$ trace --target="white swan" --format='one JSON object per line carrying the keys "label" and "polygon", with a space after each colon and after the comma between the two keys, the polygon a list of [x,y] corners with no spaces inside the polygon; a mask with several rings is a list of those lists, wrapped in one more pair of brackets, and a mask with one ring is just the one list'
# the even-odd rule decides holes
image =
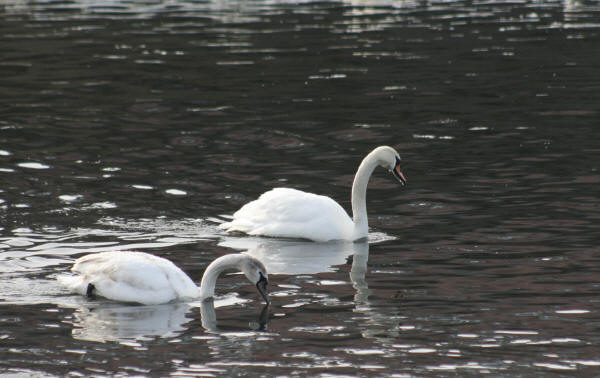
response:
{"label": "white swan", "polygon": [[252,235],[259,235],[275,237],[301,238],[320,242],[334,240],[357,240],[367,238],[368,234],[368,221],[366,207],[366,192],[369,179],[373,171],[378,165],[390,170],[402,185],[406,185],[406,179],[400,167],[400,156],[393,148],[386,146],[381,146],[376,148],[363,159],[356,173],[352,187],[351,199],[353,216],[352,220],[343,208],[331,198],[288,188],[276,188],[262,194],[258,199],[248,203],[233,214],[233,219],[229,222],[222,223],[219,227],[228,232],[240,232]]}
{"label": "white swan", "polygon": [[214,296],[215,284],[220,273],[228,269],[236,269],[242,271],[248,280],[254,284],[268,305],[269,301],[266,289],[268,281],[267,271],[262,263],[253,257],[242,254],[229,254],[218,258],[209,264],[204,273],[199,287],[179,268],[170,261],[166,259],[142,252],[117,251],[90,254],[76,260],[71,270],[78,275],[65,276],[59,276],[58,280],[72,291],[83,295],[92,296],[97,295],[111,300],[144,304],[160,304],[178,300],[205,299]]}

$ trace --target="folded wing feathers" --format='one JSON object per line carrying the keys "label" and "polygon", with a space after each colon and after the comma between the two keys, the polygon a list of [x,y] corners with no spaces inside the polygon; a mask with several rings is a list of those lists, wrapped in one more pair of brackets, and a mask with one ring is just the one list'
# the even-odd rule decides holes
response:
{"label": "folded wing feathers", "polygon": [[[248,203],[233,214],[233,221],[221,224],[219,228],[229,231],[238,231],[253,235],[267,235],[271,236],[307,238],[315,240],[321,240],[342,239],[348,231],[352,230],[353,224],[346,212],[340,205],[330,198],[289,188],[276,188],[262,194],[257,200]],[[332,222],[334,218],[341,223]]]}
{"label": "folded wing feathers", "polygon": [[89,283],[93,284],[98,295],[115,300],[136,302],[148,304],[163,303],[178,299],[185,299],[196,298],[199,294],[199,290],[192,280],[180,269],[168,260],[144,253],[120,251],[122,252],[107,252],[87,255],[77,260],[72,269],[78,276],[65,277],[58,278],[62,283],[73,291],[84,294]]}

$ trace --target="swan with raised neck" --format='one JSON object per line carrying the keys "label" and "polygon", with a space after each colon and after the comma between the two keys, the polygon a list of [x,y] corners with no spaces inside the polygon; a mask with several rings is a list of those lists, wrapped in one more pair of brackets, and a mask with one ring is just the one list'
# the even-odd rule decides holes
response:
{"label": "swan with raised neck", "polygon": [[366,195],[368,182],[373,172],[377,166],[388,168],[404,187],[407,181],[400,167],[400,163],[401,159],[398,153],[392,148],[388,146],[380,146],[371,151],[362,161],[355,175],[352,187],[351,200],[354,228],[354,240],[366,238],[368,234],[368,218],[366,206]]}
{"label": "swan with raised neck", "polygon": [[234,213],[232,221],[223,223],[219,227],[229,232],[240,232],[252,235],[259,235],[275,237],[301,238],[315,241],[344,240],[360,240],[368,237],[368,219],[366,205],[366,193],[369,180],[375,168],[379,166],[386,168],[405,186],[407,180],[400,167],[400,157],[396,150],[388,146],[380,146],[371,151],[362,161],[357,171],[353,182],[351,194],[352,212],[352,220],[343,208],[331,198],[288,188],[276,188],[264,193],[256,200],[248,203]]}

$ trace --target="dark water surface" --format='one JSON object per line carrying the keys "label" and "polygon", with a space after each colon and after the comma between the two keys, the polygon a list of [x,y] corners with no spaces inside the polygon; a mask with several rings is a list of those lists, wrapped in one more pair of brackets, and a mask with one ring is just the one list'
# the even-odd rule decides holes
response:
{"label": "dark water surface", "polygon": [[[596,1],[277,1],[7,0],[0,7],[0,373],[30,375],[177,375],[296,375],[421,376],[483,374],[527,376],[553,374],[600,375],[600,128],[600,4]],[[198,281],[206,265],[219,255],[245,249],[262,258],[270,270],[272,306],[264,314],[256,291],[236,274],[222,277],[215,304],[184,303],[155,306],[133,306],[71,296],[53,280],[83,254],[105,250],[142,250],[169,258]],[[331,196],[348,209],[353,173],[366,152],[383,143],[399,149],[409,183],[402,189],[386,171],[377,169],[369,187],[370,243],[316,243],[226,236],[217,229],[217,221],[273,186],[289,186]]]}

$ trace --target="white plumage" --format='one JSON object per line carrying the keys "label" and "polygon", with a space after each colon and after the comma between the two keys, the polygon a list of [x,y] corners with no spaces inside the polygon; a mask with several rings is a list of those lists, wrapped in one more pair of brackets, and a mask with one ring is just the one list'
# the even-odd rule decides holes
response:
{"label": "white plumage", "polygon": [[247,204],[234,214],[234,219],[227,228],[230,231],[237,231],[252,235],[266,235],[274,237],[303,238],[319,241],[324,241],[338,239],[351,239],[354,227],[354,223],[343,208],[331,198],[290,188],[276,188],[262,194],[258,199]]}
{"label": "white plumage", "polygon": [[232,254],[223,256],[213,261],[205,270],[200,288],[179,268],[167,259],[141,252],[117,251],[91,254],[84,256],[76,260],[71,270],[75,275],[68,276],[64,275],[58,277],[59,281],[72,291],[84,295],[92,294],[116,301],[139,303],[148,305],[210,297],[214,295],[214,290],[217,278],[221,272],[227,269],[240,269],[252,283],[256,284],[264,299],[268,302],[266,294],[267,273],[261,262],[249,256],[241,254]]}
{"label": "white plumage", "polygon": [[135,302],[150,304],[164,303],[178,299],[191,299],[199,296],[199,289],[189,277],[169,260],[142,252],[134,252],[116,251],[91,254],[77,259],[71,270],[79,275],[71,276],[60,276],[60,281],[71,290],[82,295],[86,295],[90,283],[94,286],[94,294],[116,301]]}
{"label": "white plumage", "polygon": [[369,179],[374,169],[379,166],[389,169],[402,184],[406,184],[406,179],[400,168],[400,158],[398,154],[393,148],[386,146],[380,146],[367,155],[361,163],[357,171],[352,187],[352,202],[353,218],[335,201],[328,197],[289,188],[276,188],[262,194],[258,199],[248,203],[234,213],[232,221],[223,223],[218,227],[229,232],[241,232],[250,235],[261,235],[275,237],[300,238],[320,242],[335,240],[357,240],[366,238],[368,234],[368,223],[366,207],[366,190]]}

